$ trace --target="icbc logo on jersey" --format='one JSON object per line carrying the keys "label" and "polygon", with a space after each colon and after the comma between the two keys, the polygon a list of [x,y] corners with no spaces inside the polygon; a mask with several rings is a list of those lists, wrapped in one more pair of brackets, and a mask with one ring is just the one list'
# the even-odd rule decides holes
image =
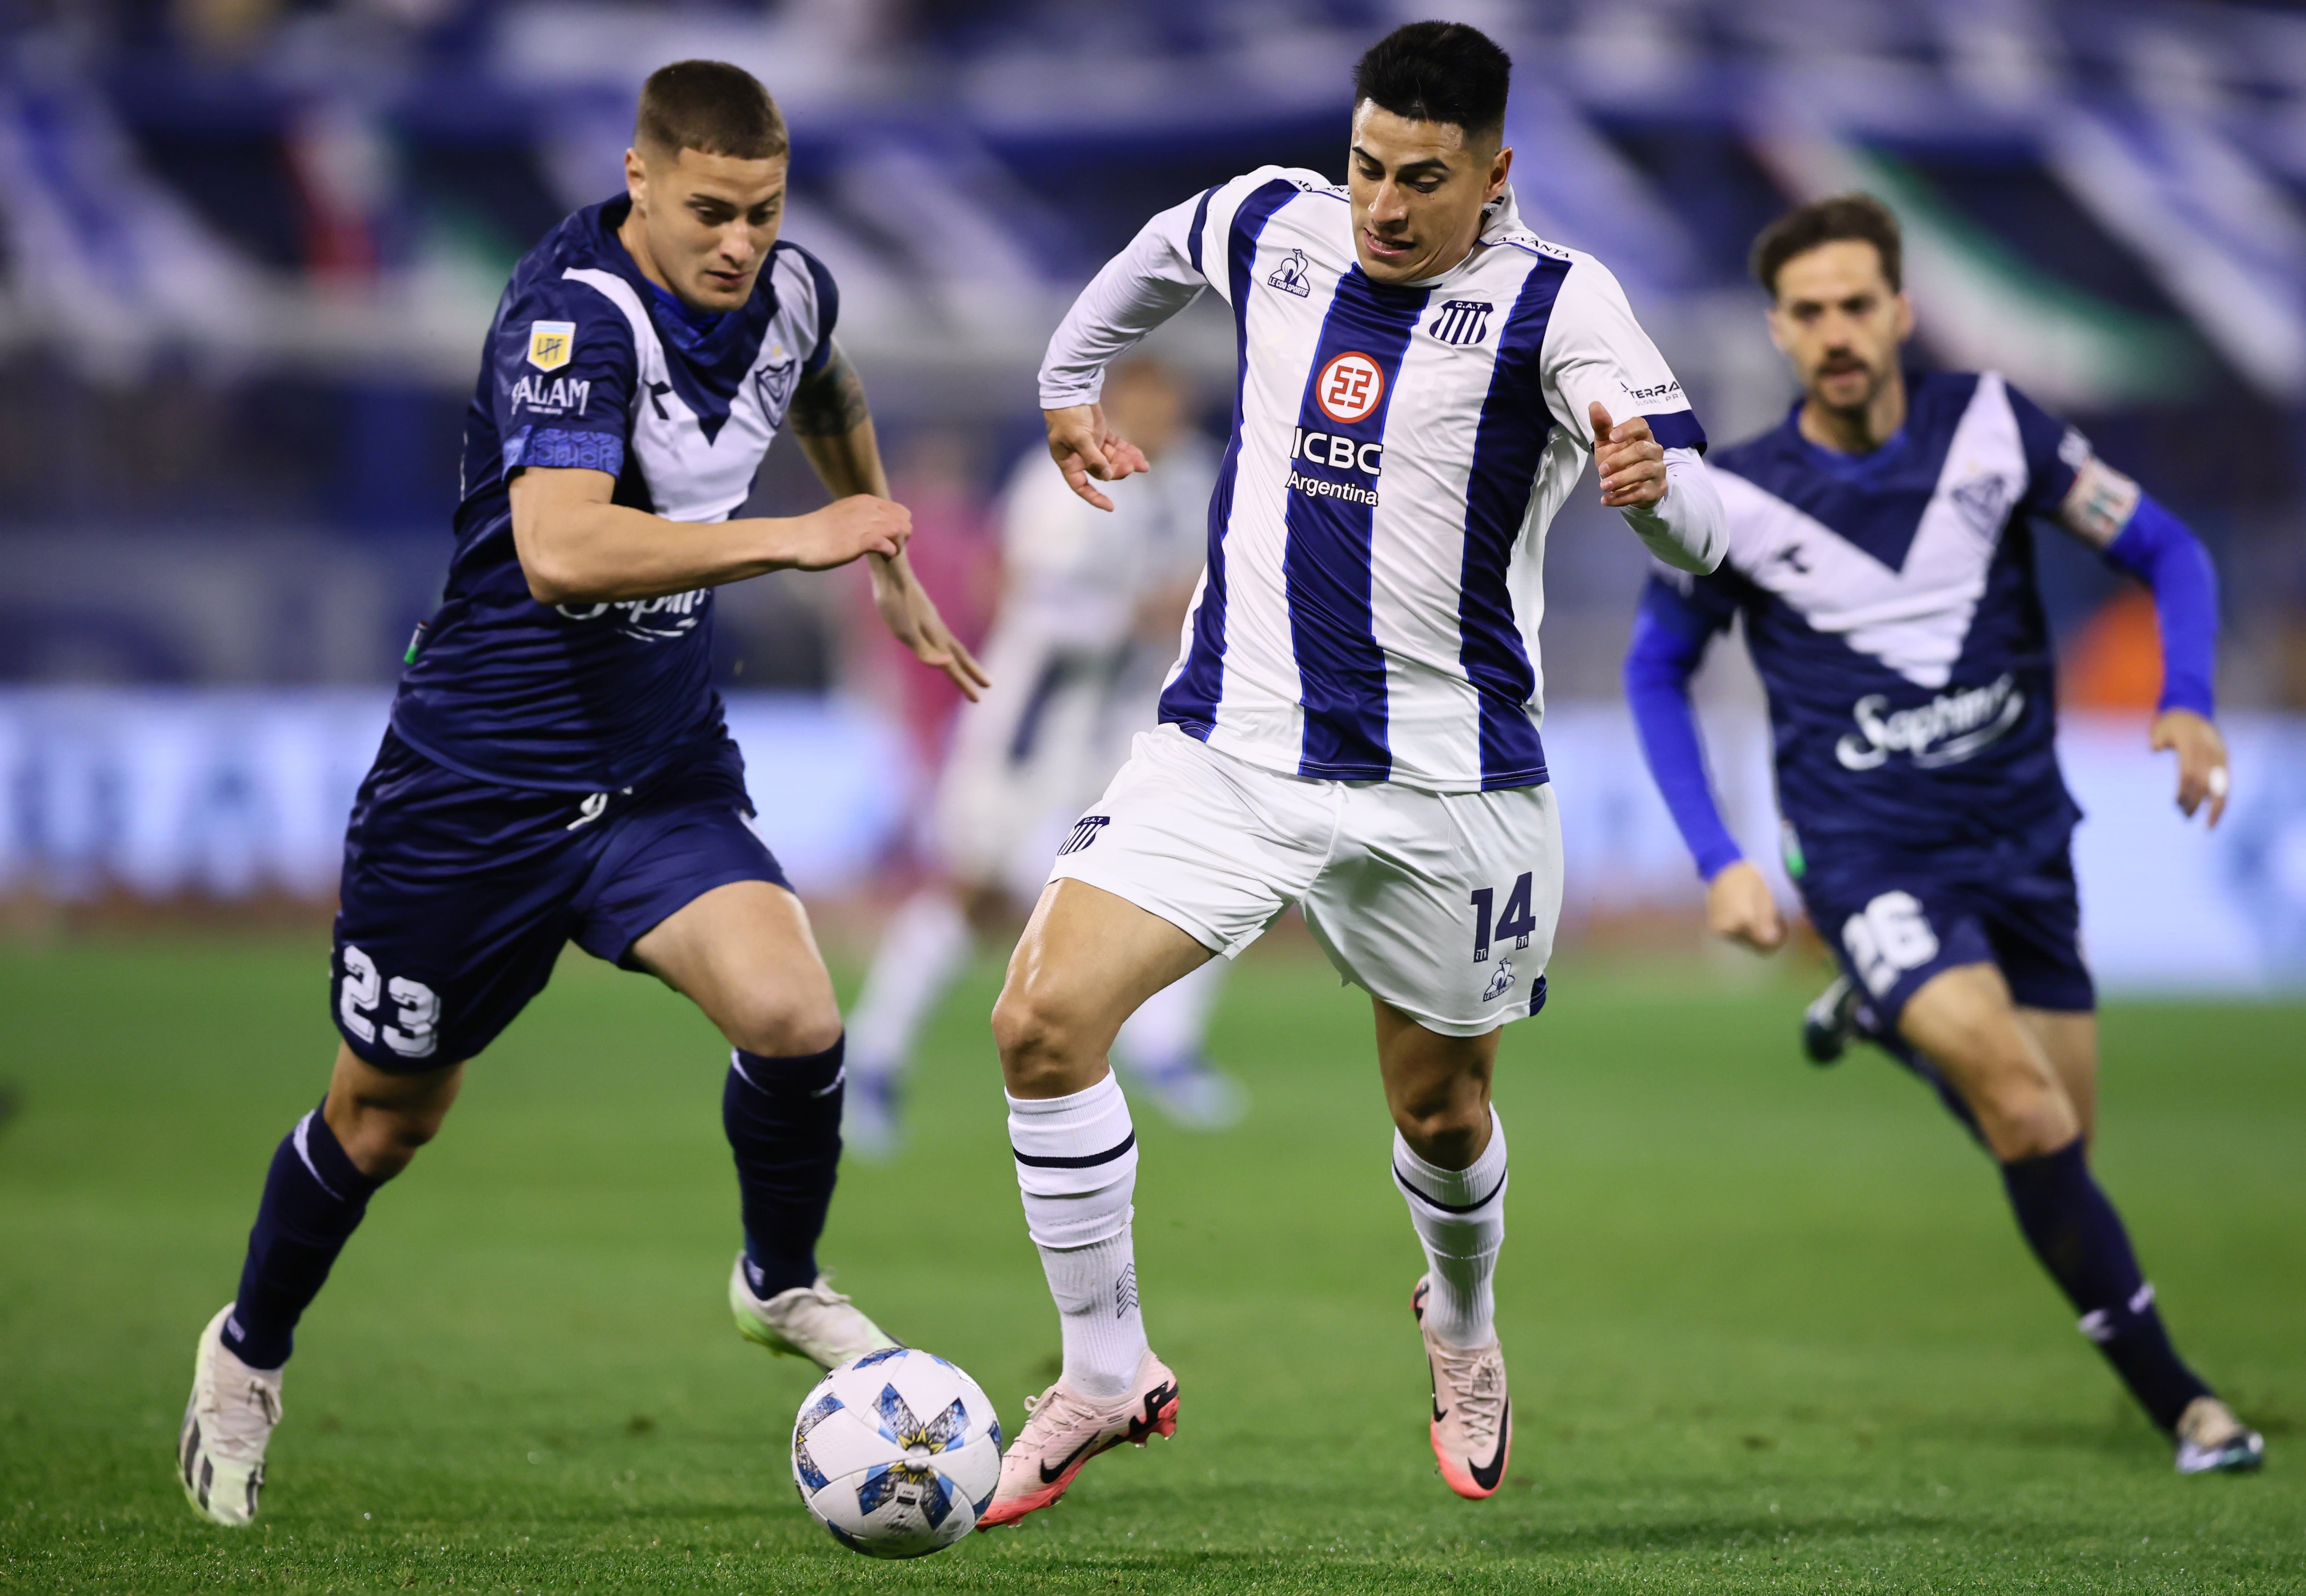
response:
{"label": "icbc logo on jersey", "polygon": [[1372,358],[1360,352],[1348,352],[1336,356],[1321,369],[1314,385],[1317,405],[1335,422],[1348,424],[1363,420],[1377,408],[1385,388],[1384,374]]}

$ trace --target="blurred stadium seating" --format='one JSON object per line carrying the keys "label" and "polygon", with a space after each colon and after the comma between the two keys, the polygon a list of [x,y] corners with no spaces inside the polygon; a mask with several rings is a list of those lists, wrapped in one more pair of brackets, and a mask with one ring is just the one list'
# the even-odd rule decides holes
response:
{"label": "blurred stadium seating", "polygon": [[[925,438],[955,442],[979,499],[1037,432],[1029,374],[1071,291],[1151,209],[1263,160],[1338,170],[1349,64],[1376,31],[1425,9],[1370,0],[834,0],[636,5],[580,0],[19,0],[0,79],[0,892],[326,891],[330,834],[409,630],[436,593],[476,346],[512,260],[567,209],[612,192],[638,81],[666,59],[713,55],[753,68],[787,105],[798,139],[789,232],[824,257],[843,285],[842,329],[898,457]],[[1923,361],[1995,366],[2080,425],[2200,531],[2221,563],[2227,610],[2226,704],[2243,713],[2237,815],[2215,844],[2182,836],[2125,706],[2152,689],[2151,631],[2107,610],[2116,583],[2063,539],[2045,540],[2046,584],[2080,698],[2114,718],[2076,728],[2074,779],[2097,815],[2084,860],[2149,858],[2204,885],[2195,961],[2119,955],[2135,883],[2091,881],[2093,946],[2118,971],[2225,985],[2306,978],[2306,15],[2222,4],[2039,0],[1481,0],[1456,8],[1515,52],[1516,191],[1539,230],[1610,261],[1722,440],[1758,431],[1790,397],[1742,264],[1752,232],[1789,199],[1865,185],[1907,218]],[[827,890],[853,884],[900,841],[912,745],[869,650],[843,646],[858,607],[839,581],[774,578],[730,593],[719,615],[726,684],[757,693],[756,769],[808,747],[851,749],[849,824],[803,870]],[[1571,813],[1604,792],[1583,879],[1628,901],[1688,902],[1695,888],[1666,837],[1615,712],[1617,663],[1641,571],[1637,547],[1584,505],[1552,540],[1545,659]],[[158,807],[234,784],[287,793],[274,869]],[[1709,687],[1751,824],[1767,830],[1751,681],[1725,668]],[[1221,394],[1230,337],[1199,314],[1163,336],[1170,355]],[[811,502],[807,469],[781,448],[756,494],[764,509]],[[217,770],[285,770],[185,785],[199,747]]]}

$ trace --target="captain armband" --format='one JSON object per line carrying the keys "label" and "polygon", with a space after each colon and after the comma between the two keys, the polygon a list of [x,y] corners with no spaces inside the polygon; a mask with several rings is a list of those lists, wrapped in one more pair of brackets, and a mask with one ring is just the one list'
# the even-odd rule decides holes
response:
{"label": "captain armband", "polygon": [[2109,545],[2130,521],[2138,506],[2141,491],[2137,482],[2086,451],[2077,465],[2074,481],[2061,505],[2061,520],[2071,531],[2099,549]]}

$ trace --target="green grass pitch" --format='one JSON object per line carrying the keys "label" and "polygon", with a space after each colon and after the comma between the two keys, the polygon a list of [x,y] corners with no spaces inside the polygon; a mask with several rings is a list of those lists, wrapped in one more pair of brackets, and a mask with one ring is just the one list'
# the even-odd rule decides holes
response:
{"label": "green grass pitch", "polygon": [[[1249,1122],[1222,1138],[1180,1134],[1143,1109],[1137,1238],[1149,1327],[1185,1391],[1177,1438],[1097,1461],[1058,1509],[918,1564],[877,1565],[841,1550],[806,1517],[790,1488],[786,1436],[812,1372],[741,1342],[722,1302],[737,1233],[713,1036],[670,993],[574,956],[547,994],[475,1069],[444,1137],[383,1194],[303,1327],[258,1528],[235,1534],[194,1521],[170,1472],[195,1332],[228,1293],[269,1149],[320,1092],[333,1041],[324,1011],[322,943],[178,939],[0,948],[0,1069],[20,1106],[0,1132],[0,1589],[13,1591],[966,1592],[2306,1591],[2306,1008],[2118,1004],[2107,1011],[2102,1175],[2128,1217],[2181,1346],[2270,1437],[2260,1477],[2181,1481],[2023,1250],[1988,1167],[1919,1088],[1870,1054],[1821,1073],[1798,1061],[1792,1032],[1810,969],[1738,988],[1701,965],[1561,967],[1547,1014],[1508,1033],[1497,1092],[1515,1154],[1499,1304],[1519,1431],[1507,1489],[1488,1504],[1459,1502],[1439,1483],[1425,1441],[1425,1374],[1405,1301],[1420,1261],[1388,1168],[1365,1001],[1307,957],[1253,954],[1225,996],[1215,1046],[1256,1095]],[[1015,1423],[1055,1369],[1055,1326],[1019,1214],[985,1023],[995,974],[982,967],[944,1011],[919,1070],[911,1149],[899,1163],[847,1170],[823,1256],[884,1325],[969,1368]]]}

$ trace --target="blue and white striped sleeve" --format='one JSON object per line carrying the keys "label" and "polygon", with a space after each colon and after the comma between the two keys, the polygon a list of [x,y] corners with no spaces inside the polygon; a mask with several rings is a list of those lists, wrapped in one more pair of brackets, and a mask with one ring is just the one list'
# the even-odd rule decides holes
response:
{"label": "blue and white striped sleeve", "polygon": [[1595,445],[1589,406],[1600,402],[1614,424],[1642,415],[1665,453],[1669,487],[1666,499],[1655,507],[1625,508],[1620,515],[1656,559],[1684,571],[1710,572],[1718,567],[1727,546],[1726,516],[1700,458],[1707,442],[1680,384],[1635,316],[1615,276],[1593,258],[1577,254],[1559,289],[1545,333],[1542,357],[1547,400],[1553,417],[1589,450]]}
{"label": "blue and white striped sleeve", "polygon": [[1108,261],[1080,294],[1052,337],[1039,372],[1040,404],[1046,409],[1092,403],[1101,396],[1104,369],[1110,362],[1189,304],[1207,286],[1226,296],[1232,217],[1245,197],[1268,180],[1283,175],[1279,168],[1267,167],[1209,189],[1153,217],[1123,252]]}

